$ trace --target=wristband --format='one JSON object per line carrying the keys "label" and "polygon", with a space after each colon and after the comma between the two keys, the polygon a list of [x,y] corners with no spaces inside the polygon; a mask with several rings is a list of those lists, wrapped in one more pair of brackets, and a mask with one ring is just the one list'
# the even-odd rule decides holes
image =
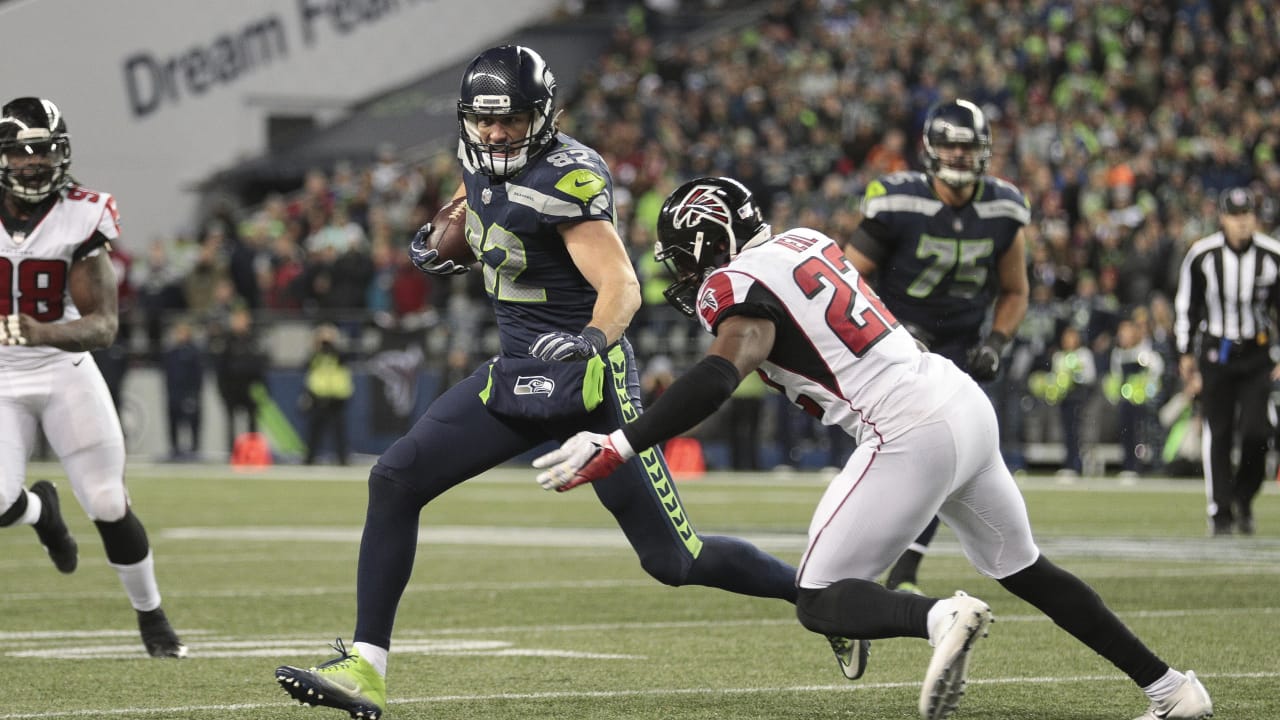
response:
{"label": "wristband", "polygon": [[625,461],[635,457],[636,454],[633,448],[622,429],[619,428],[608,435],[608,440],[613,446],[619,457]]}
{"label": "wristband", "polygon": [[609,344],[605,333],[599,329],[592,326],[587,326],[581,331],[580,336],[588,341],[598,354],[603,355]]}

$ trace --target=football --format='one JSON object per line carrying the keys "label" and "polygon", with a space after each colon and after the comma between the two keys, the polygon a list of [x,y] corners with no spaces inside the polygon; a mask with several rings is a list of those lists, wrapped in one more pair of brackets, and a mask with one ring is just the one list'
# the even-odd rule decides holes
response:
{"label": "football", "polygon": [[478,261],[466,239],[465,231],[467,206],[465,196],[451,201],[441,208],[432,219],[432,231],[426,240],[428,248],[438,250],[438,261],[451,260],[460,265],[467,266]]}

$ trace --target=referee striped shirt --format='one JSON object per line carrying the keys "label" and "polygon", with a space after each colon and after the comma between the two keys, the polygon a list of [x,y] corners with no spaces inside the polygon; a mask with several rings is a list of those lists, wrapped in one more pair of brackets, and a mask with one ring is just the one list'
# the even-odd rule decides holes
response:
{"label": "referee striped shirt", "polygon": [[1182,354],[1196,352],[1192,342],[1199,333],[1234,342],[1253,342],[1268,331],[1268,311],[1280,304],[1280,289],[1276,286],[1280,275],[1280,241],[1261,233],[1256,233],[1247,247],[1239,251],[1232,249],[1221,231],[1194,242],[1182,262],[1175,302],[1175,337],[1178,351]]}

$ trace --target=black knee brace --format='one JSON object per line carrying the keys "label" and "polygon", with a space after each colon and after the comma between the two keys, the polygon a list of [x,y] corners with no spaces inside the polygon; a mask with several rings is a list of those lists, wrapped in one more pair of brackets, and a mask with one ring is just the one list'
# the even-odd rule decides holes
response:
{"label": "black knee brace", "polygon": [[123,518],[114,522],[93,521],[101,537],[108,562],[117,565],[131,565],[142,561],[149,553],[149,544],[145,529],[130,507]]}
{"label": "black knee brace", "polygon": [[927,618],[929,610],[938,600],[890,590],[874,582],[857,579],[844,579],[820,589],[800,588],[796,607],[797,617],[804,627],[816,633],[864,639],[874,639],[894,637],[928,637]]}

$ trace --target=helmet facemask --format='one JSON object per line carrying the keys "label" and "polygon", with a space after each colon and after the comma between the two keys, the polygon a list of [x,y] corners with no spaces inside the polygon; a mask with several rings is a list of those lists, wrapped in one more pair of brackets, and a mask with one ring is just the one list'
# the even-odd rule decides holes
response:
{"label": "helmet facemask", "polygon": [[[703,246],[692,249],[679,245],[664,246],[660,240],[655,243],[655,258],[661,261],[675,280],[664,291],[664,296],[668,302],[688,317],[692,317],[696,310],[696,293],[706,277],[717,268],[729,261],[727,243],[722,239],[717,248]],[[698,231],[695,245],[701,246],[704,240],[704,233]]]}
{"label": "helmet facemask", "polygon": [[553,125],[546,116],[536,110],[532,110],[528,129],[523,137],[507,143],[484,143],[479,127],[482,118],[503,116],[509,114],[505,112],[491,114],[487,113],[459,112],[462,146],[459,152],[465,152],[467,161],[480,172],[496,179],[504,179],[515,175],[527,165],[530,159],[548,145],[554,133]]}
{"label": "helmet facemask", "polygon": [[975,184],[984,172],[986,164],[983,159],[983,149],[979,143],[950,143],[934,144],[930,143],[928,152],[934,153],[938,159],[931,174],[947,185],[953,187],[965,187]]}

